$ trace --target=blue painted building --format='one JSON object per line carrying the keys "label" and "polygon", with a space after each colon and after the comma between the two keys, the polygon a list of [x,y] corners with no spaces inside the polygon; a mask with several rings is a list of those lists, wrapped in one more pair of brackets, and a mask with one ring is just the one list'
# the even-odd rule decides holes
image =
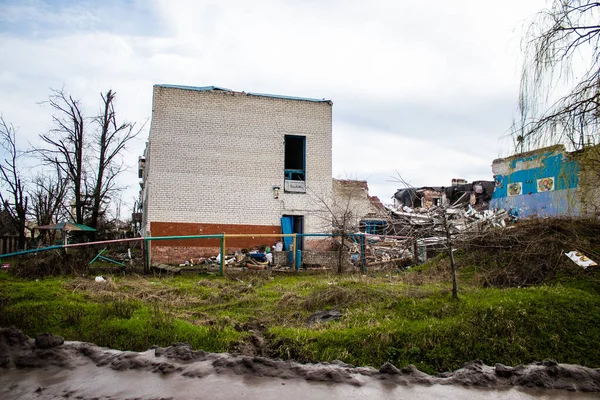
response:
{"label": "blue painted building", "polygon": [[495,184],[495,188],[490,205],[490,209],[505,209],[517,217],[578,216],[582,213],[581,200],[579,196],[579,178],[580,164],[574,154],[565,152],[564,146],[558,145],[515,155],[507,158],[493,160],[492,168]]}

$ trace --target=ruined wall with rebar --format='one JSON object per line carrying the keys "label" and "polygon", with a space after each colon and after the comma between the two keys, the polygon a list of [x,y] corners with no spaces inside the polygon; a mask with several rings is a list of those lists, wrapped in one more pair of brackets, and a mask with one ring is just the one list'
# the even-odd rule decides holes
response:
{"label": "ruined wall with rebar", "polygon": [[515,216],[521,217],[576,216],[581,215],[582,207],[579,185],[580,181],[580,163],[577,158],[566,152],[563,146],[553,146],[501,159],[494,160],[492,167],[496,186],[490,205],[490,209],[505,209]]}

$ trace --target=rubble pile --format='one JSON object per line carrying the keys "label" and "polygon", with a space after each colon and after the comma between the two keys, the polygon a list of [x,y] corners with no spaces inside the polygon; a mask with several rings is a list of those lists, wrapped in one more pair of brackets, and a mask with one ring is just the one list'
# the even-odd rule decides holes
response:
{"label": "rubble pile", "polygon": [[475,234],[487,231],[492,228],[504,228],[516,218],[505,210],[490,210],[489,206],[494,188],[494,181],[480,181],[468,183],[463,180],[453,180],[453,185],[449,187],[432,187],[399,189],[394,196],[394,205],[386,207],[390,216],[389,235],[405,236],[413,238],[415,258],[423,262],[445,248],[448,234],[458,241],[467,240]]}
{"label": "rubble pile", "polygon": [[458,234],[482,231],[494,227],[506,227],[508,223],[515,219],[505,210],[488,210],[478,211],[468,204],[466,210],[461,206],[448,207],[436,206],[428,208],[410,209],[404,206],[401,212],[392,208],[388,208],[392,218],[392,234],[417,237],[426,237],[428,233],[433,237],[437,235],[441,236],[445,236],[444,218],[445,218],[451,234]]}
{"label": "rubble pile", "polygon": [[405,260],[409,260],[413,258],[412,249],[412,243],[410,239],[399,239],[387,237],[383,239],[379,236],[368,236],[366,241],[365,256],[366,263],[371,266],[383,265],[387,263],[398,262]]}

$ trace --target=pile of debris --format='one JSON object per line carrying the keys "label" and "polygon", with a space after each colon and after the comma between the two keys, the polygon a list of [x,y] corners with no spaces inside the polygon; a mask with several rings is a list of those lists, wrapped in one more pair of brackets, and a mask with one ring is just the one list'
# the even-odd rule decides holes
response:
{"label": "pile of debris", "polygon": [[394,205],[387,208],[392,220],[391,227],[391,234],[421,238],[444,236],[448,230],[453,234],[457,234],[484,230],[490,227],[504,227],[512,217],[504,210],[494,211],[488,209],[495,187],[495,181],[476,181],[469,183],[463,179],[453,179],[450,187],[425,187],[400,189],[394,195]]}
{"label": "pile of debris", "polygon": [[492,228],[502,228],[514,221],[515,217],[505,210],[489,210],[489,205],[495,185],[494,181],[478,181],[467,184],[465,180],[455,179],[450,187],[430,187],[399,189],[394,196],[394,205],[386,207],[390,216],[388,234],[413,238],[415,258],[423,262],[445,248],[448,235],[452,236],[457,241],[469,239],[472,235],[486,231]]}
{"label": "pile of debris", "polygon": [[400,238],[384,237],[367,235],[365,253],[365,260],[370,267],[383,266],[387,265],[391,263],[395,264],[407,262],[413,258],[413,249],[412,238]]}
{"label": "pile of debris", "polygon": [[446,225],[451,234],[456,234],[476,232],[480,232],[492,227],[506,227],[508,222],[509,223],[515,219],[505,210],[488,210],[478,211],[469,204],[465,210],[463,207],[457,206],[448,207],[438,206],[431,207],[427,209],[410,209],[407,207],[403,207],[401,212],[390,207],[388,210],[392,218],[391,225],[392,234],[396,235],[417,237],[421,238],[429,236],[444,236],[446,232]]}
{"label": "pile of debris", "polygon": [[[229,268],[245,268],[259,270],[266,269],[274,264],[273,254],[269,246],[263,246],[256,249],[243,249],[239,252],[237,251],[232,255],[225,255],[224,264]],[[180,264],[179,267],[202,267],[218,267],[221,263],[221,254],[216,254],[218,255],[209,258],[201,257],[197,259],[189,259]],[[274,250],[278,250],[276,247]]]}
{"label": "pile of debris", "polygon": [[[361,241],[358,235],[364,235],[364,249],[365,261],[368,267],[383,266],[387,266],[400,263],[403,264],[412,259],[412,238],[397,238],[389,236],[383,236],[359,232],[354,235],[350,235],[344,242],[342,251],[347,255],[347,261],[356,267],[361,267]],[[342,244],[340,238],[334,238],[334,251],[339,251]]]}

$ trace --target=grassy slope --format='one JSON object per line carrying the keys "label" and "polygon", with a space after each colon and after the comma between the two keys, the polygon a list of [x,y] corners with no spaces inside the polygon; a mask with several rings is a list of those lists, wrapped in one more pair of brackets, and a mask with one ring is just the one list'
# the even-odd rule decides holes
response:
{"label": "grassy slope", "polygon": [[[444,260],[436,260],[436,264],[391,276],[276,276],[272,278],[242,277],[243,282],[216,277],[138,278],[115,278],[115,287],[100,286],[80,278],[50,278],[38,281],[25,281],[0,273],[0,326],[14,325],[31,335],[46,331],[64,336],[68,339],[89,341],[108,347],[142,351],[155,344],[163,346],[183,341],[208,351],[228,351],[252,342],[252,335],[263,335],[269,355],[311,362],[339,360],[353,364],[378,366],[388,360],[397,365],[414,364],[428,372],[456,369],[467,361],[478,358],[489,364],[498,362],[511,365],[550,358],[591,367],[600,367],[600,354],[597,349],[600,338],[600,286],[577,271],[557,279],[551,284],[525,288],[482,288],[473,267],[464,267],[460,272],[460,301],[451,300]],[[307,328],[306,320],[316,310],[338,309],[345,315],[338,321]]]}

